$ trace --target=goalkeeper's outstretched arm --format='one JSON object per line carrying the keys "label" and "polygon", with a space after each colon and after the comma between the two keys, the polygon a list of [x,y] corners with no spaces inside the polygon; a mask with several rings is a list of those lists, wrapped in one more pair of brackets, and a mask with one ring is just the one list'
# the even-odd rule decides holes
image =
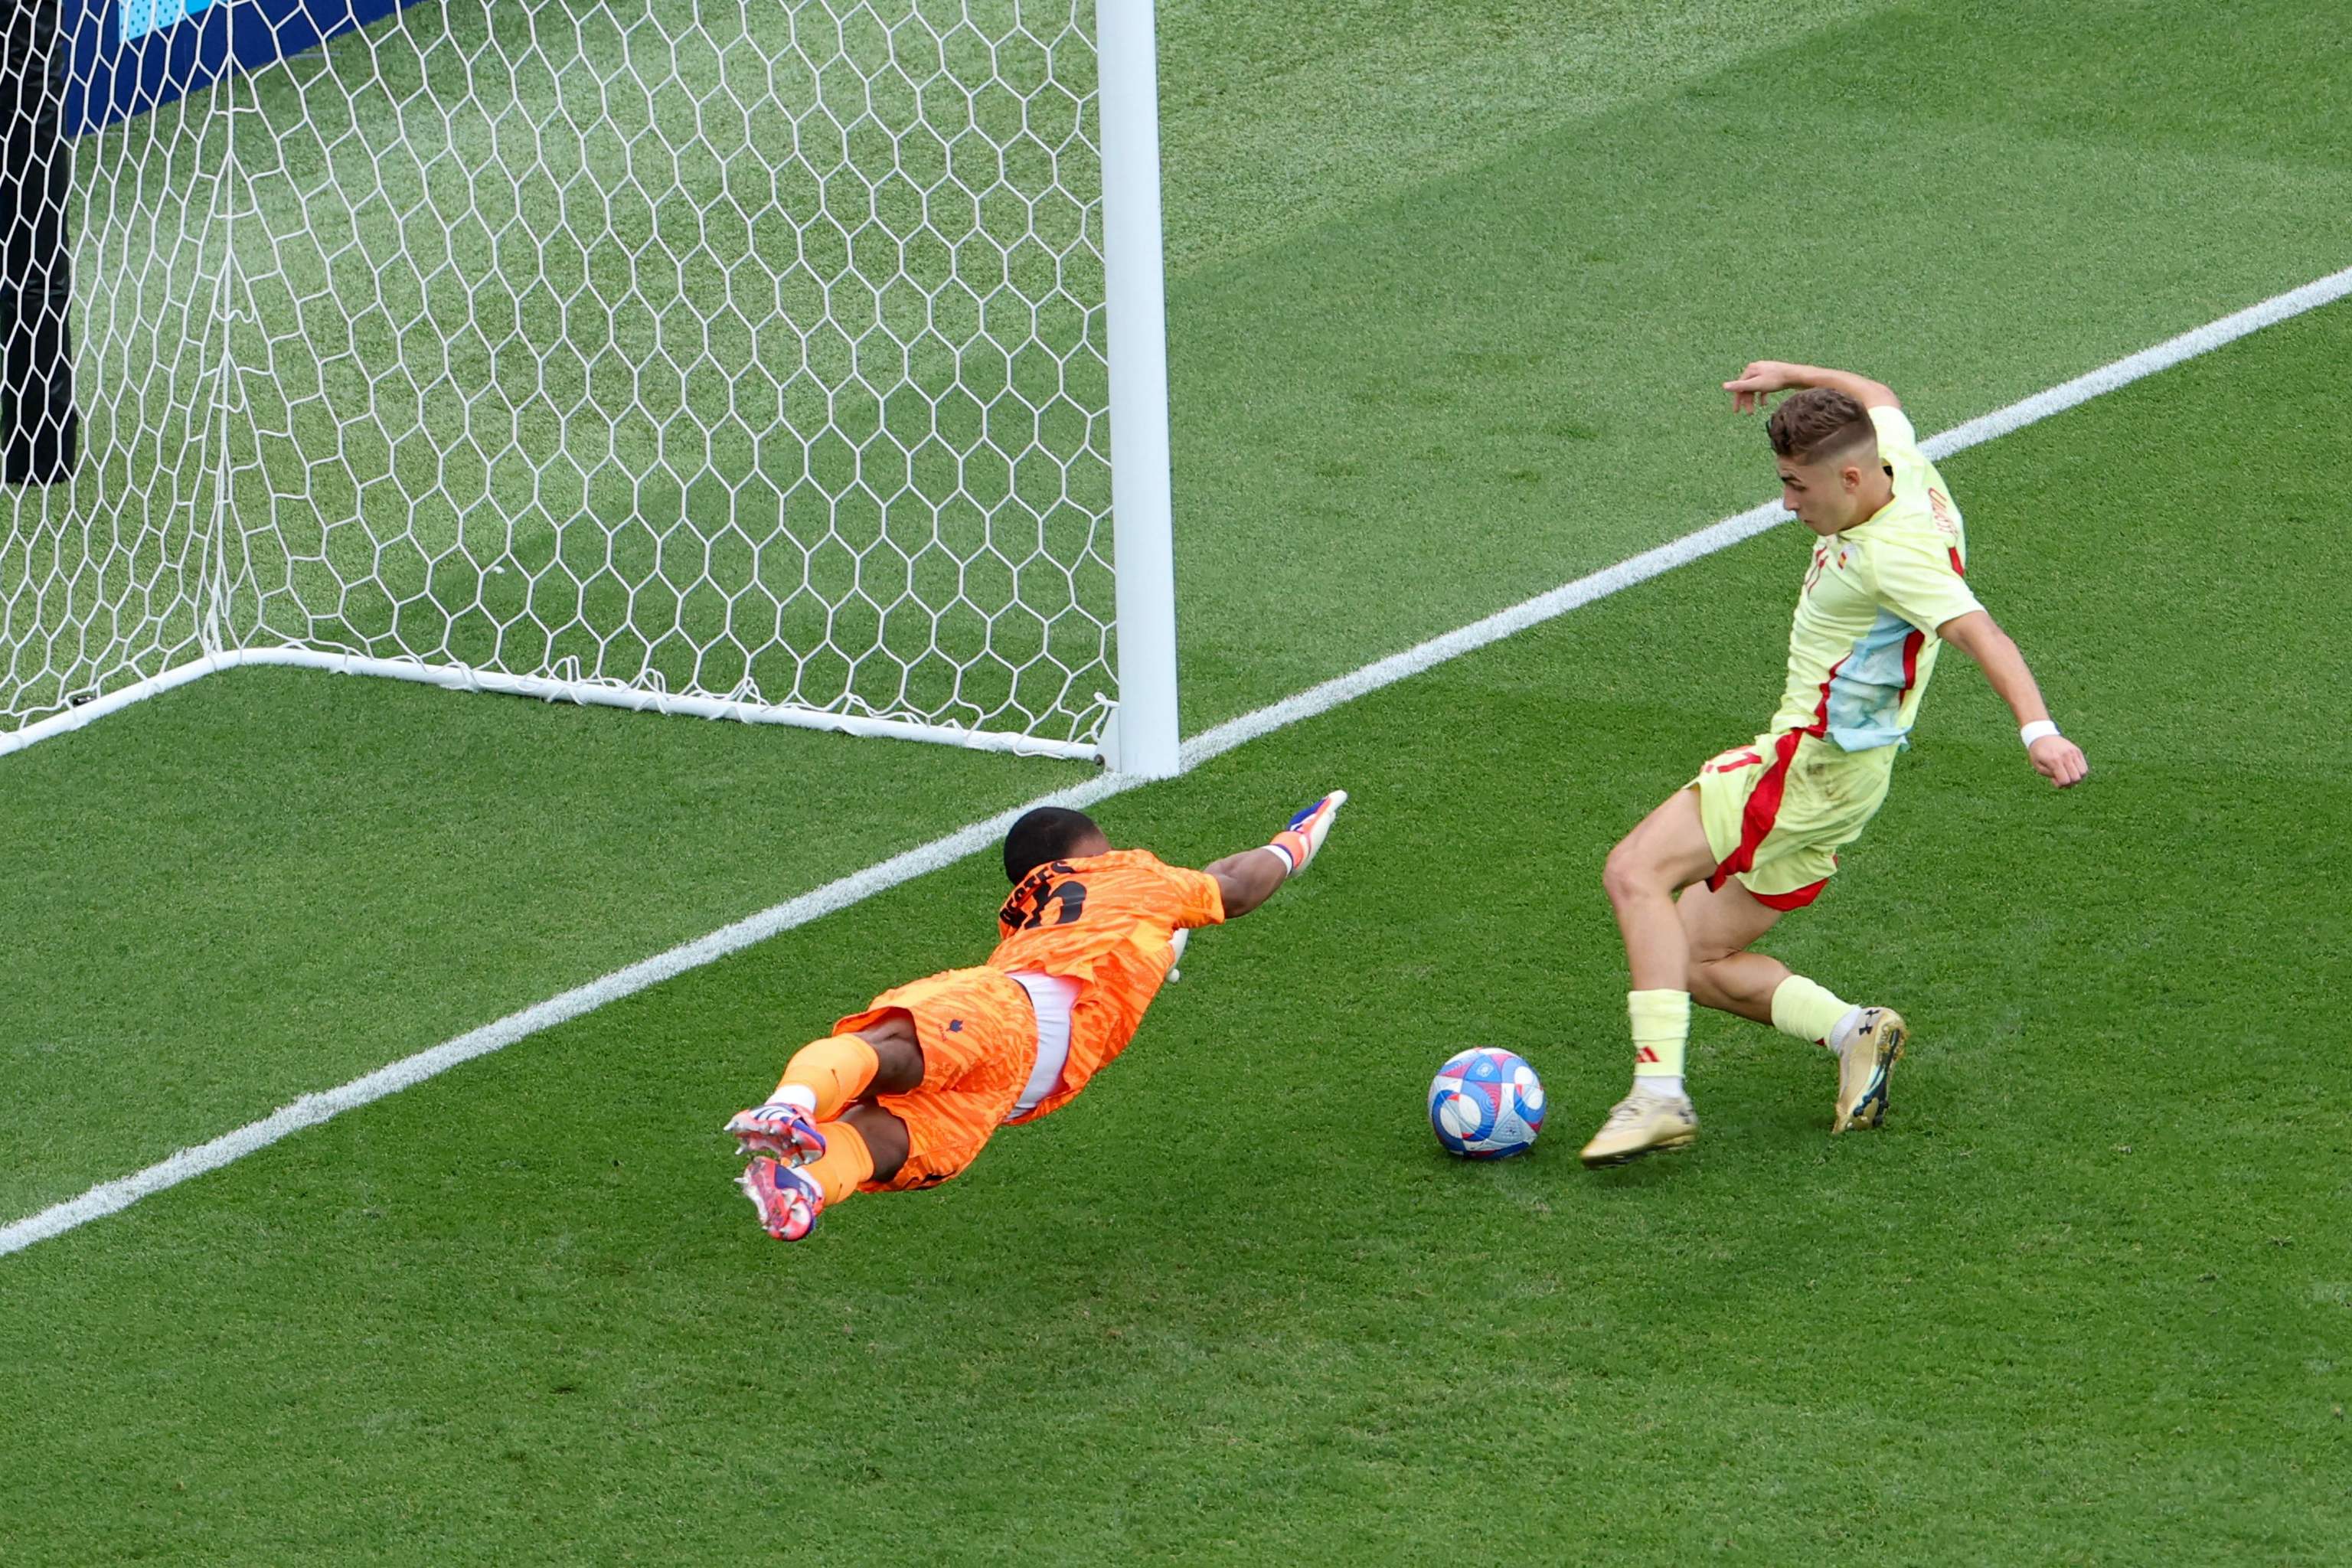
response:
{"label": "goalkeeper's outstretched arm", "polygon": [[1333,791],[1302,810],[1267,844],[1220,859],[1202,868],[1220,884],[1225,917],[1230,920],[1251,911],[1265,901],[1289,877],[1303,871],[1320,847],[1340,806],[1348,798],[1345,791]]}

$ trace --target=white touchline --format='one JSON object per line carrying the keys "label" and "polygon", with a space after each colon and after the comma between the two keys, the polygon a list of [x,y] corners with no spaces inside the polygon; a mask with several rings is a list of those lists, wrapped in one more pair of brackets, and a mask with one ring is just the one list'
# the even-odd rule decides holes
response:
{"label": "white touchline", "polygon": [[[242,1157],[299,1131],[435,1077],[444,1071],[993,846],[1022,813],[1042,805],[1084,807],[1148,781],[1108,773],[993,816],[331,1089],[301,1098],[268,1117],[0,1228],[0,1257],[18,1251]],[[1182,744],[1185,771],[1261,735],[1313,716],[1760,533],[1788,516],[1768,502],[1203,732]],[[1929,457],[1940,458],[2006,434],[2352,292],[2350,267],[1939,434],[1921,444]]]}

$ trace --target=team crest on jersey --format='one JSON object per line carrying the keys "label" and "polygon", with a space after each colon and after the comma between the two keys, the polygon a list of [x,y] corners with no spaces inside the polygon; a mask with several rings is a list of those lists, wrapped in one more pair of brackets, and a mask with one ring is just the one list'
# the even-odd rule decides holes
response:
{"label": "team crest on jersey", "polygon": [[1801,590],[1801,595],[1809,596],[1821,579],[1829,562],[1829,550],[1827,544],[1817,544],[1813,552],[1811,563]]}

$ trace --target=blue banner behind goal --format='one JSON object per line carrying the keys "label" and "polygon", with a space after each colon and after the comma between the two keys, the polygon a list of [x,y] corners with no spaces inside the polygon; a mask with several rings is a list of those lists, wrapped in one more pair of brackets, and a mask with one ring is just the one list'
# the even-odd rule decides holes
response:
{"label": "blue banner behind goal", "polygon": [[415,0],[59,0],[69,58],[63,117],[66,135],[79,135],[138,115],[207,87],[232,71],[251,71],[313,48],[327,39],[381,19]]}

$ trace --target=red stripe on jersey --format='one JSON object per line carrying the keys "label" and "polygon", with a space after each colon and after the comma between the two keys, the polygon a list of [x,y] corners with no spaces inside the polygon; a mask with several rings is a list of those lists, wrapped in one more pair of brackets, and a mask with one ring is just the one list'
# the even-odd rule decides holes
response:
{"label": "red stripe on jersey", "polygon": [[1965,579],[1965,567],[1958,547],[1948,547],[1950,563],[1956,574]]}
{"label": "red stripe on jersey", "polygon": [[1832,666],[1819,688],[1820,695],[1814,715],[1814,722],[1801,732],[1818,736],[1826,734],[1828,730],[1828,710],[1832,684],[1844,665],[1853,656],[1851,651]]}

